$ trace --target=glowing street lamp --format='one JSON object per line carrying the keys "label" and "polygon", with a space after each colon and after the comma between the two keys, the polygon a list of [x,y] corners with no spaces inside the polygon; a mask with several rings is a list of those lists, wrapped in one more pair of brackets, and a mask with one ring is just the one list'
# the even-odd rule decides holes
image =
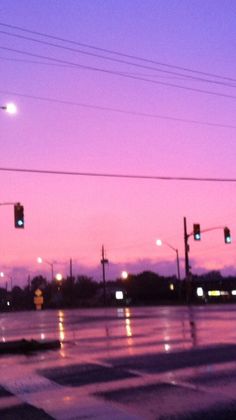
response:
{"label": "glowing street lamp", "polygon": [[161,240],[162,239],[157,239],[156,241],[156,245],[158,246],[162,246],[163,244],[167,246],[174,251],[175,251],[176,255],[177,268],[178,280],[180,280],[180,271],[179,258],[178,249],[174,248],[173,246],[166,242]]}
{"label": "glowing street lamp", "polygon": [[61,273],[57,273],[55,276],[55,278],[57,282],[61,282],[63,279],[63,277]]}
{"label": "glowing street lamp", "polygon": [[[6,277],[5,276],[4,272],[0,272],[0,277],[2,278]],[[7,281],[6,283],[6,291],[7,289]]]}
{"label": "glowing street lamp", "polygon": [[61,289],[62,279],[63,281],[63,275],[61,273],[57,273],[55,276],[55,278],[57,285],[57,289],[59,293]]}
{"label": "glowing street lamp", "polygon": [[124,281],[125,280],[127,279],[129,275],[127,271],[125,271],[125,270],[121,272],[121,277]]}
{"label": "glowing street lamp", "polygon": [[38,263],[40,264],[44,263],[48,264],[51,268],[51,278],[53,282],[54,279],[54,268],[53,263],[50,262],[42,259],[42,257],[38,257],[37,260]]}
{"label": "glowing street lamp", "polygon": [[[0,273],[0,277],[3,277],[1,278],[5,277],[9,279],[10,280],[10,284],[11,290],[12,292],[13,286],[13,277],[7,273],[1,272]],[[6,280],[6,289],[8,289],[8,283]]]}
{"label": "glowing street lamp", "polygon": [[162,246],[163,243],[161,239],[157,239],[156,242],[157,247],[158,246]]}
{"label": "glowing street lamp", "polygon": [[9,103],[3,106],[0,106],[1,109],[6,111],[8,113],[12,115],[17,113],[17,108],[15,104],[13,103]]}
{"label": "glowing street lamp", "polygon": [[[0,273],[0,277],[3,278],[8,277],[11,281],[11,290],[12,288],[12,279],[9,275],[4,273],[4,272],[1,271]],[[8,283],[6,279],[6,292],[8,289]]]}

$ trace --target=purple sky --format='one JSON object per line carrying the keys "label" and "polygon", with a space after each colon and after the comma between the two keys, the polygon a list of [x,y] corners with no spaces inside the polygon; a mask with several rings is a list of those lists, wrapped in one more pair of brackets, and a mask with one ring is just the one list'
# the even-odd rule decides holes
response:
{"label": "purple sky", "polygon": [[[89,0],[75,1],[1,0],[0,22],[58,37],[155,61],[234,79],[230,80],[139,61],[31,34],[0,25],[1,106],[10,101],[16,103],[19,111],[14,117],[1,112],[1,144],[0,167],[69,171],[193,177],[217,177],[236,178],[235,161],[236,152],[235,133],[236,81],[235,77],[236,1],[146,0]],[[49,265],[38,266],[35,259],[39,255],[49,261],[56,261],[55,270],[67,274],[69,258],[73,259],[76,268],[86,274],[94,273],[101,257],[101,245],[105,246],[111,265],[109,269],[111,277],[119,276],[121,269],[128,268],[131,272],[152,269],[164,274],[176,274],[175,253],[166,246],[156,248],[155,240],[159,237],[179,249],[183,277],[183,216],[187,217],[189,232],[193,223],[200,223],[202,229],[217,226],[229,226],[233,239],[236,234],[236,205],[235,184],[77,177],[11,173],[1,171],[0,203],[20,201],[25,207],[25,231],[16,230],[13,225],[13,208],[1,207],[1,269],[18,279],[44,271],[49,276]],[[218,230],[203,235],[200,244],[190,239],[190,256],[194,272],[216,269],[235,274],[235,243],[225,246],[222,231]],[[42,44],[20,38],[19,35],[53,43],[83,51],[132,62],[133,66]],[[159,115],[180,119],[235,126],[231,128],[132,115],[132,112]],[[26,95],[127,111],[122,113],[69,104],[29,99]],[[12,49],[59,60],[57,62],[20,53]],[[103,68],[103,72],[82,68],[77,65]],[[189,90],[163,85],[158,82],[179,85]],[[204,81],[187,79],[186,76],[204,78]],[[214,91],[215,95],[191,90]],[[108,72],[118,72],[130,77],[119,76]],[[18,36],[5,35],[4,31]],[[151,68],[137,67],[138,64]]]}

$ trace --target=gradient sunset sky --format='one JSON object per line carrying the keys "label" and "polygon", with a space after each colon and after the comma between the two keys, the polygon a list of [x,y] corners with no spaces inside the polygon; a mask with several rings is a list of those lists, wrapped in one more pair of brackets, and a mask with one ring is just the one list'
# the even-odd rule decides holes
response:
{"label": "gradient sunset sky", "polygon": [[[221,270],[223,274],[235,274],[236,200],[235,183],[172,181],[107,178],[8,172],[2,168],[14,168],[120,174],[189,177],[236,178],[236,125],[235,118],[236,96],[236,4],[234,0],[53,0],[0,0],[0,56],[1,76],[0,105],[13,101],[18,107],[17,115],[11,116],[2,111],[0,115],[1,152],[0,157],[0,203],[21,201],[25,209],[25,230],[15,229],[13,221],[13,207],[1,206],[0,269],[20,281],[30,275],[43,273],[50,277],[49,266],[37,266],[36,259],[40,254],[46,261],[55,261],[55,270],[67,275],[69,258],[73,258],[75,274],[93,274],[100,280],[101,245],[104,244],[110,264],[108,268],[108,278],[117,278],[123,268],[134,273],[143,270],[153,270],[163,274],[176,274],[175,254],[168,246],[158,247],[154,243],[158,237],[180,250],[182,278],[184,274],[183,216],[187,216],[188,232],[192,230],[193,223],[200,223],[202,229],[218,226],[229,226],[232,236],[232,245],[224,245],[223,229],[203,234],[201,242],[196,243],[190,237],[190,257],[193,273],[200,273],[206,270]],[[143,61],[133,56],[151,61]]]}

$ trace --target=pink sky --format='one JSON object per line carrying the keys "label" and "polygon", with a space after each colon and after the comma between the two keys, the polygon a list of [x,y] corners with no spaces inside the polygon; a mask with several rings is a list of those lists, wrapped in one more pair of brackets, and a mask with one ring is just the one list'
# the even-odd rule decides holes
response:
{"label": "pink sky", "polygon": [[[235,99],[199,93],[109,74],[64,66],[30,63],[25,60],[42,61],[44,60],[1,49],[0,54],[1,87],[0,92],[1,104],[11,101],[17,104],[19,112],[13,118],[1,111],[1,144],[0,167],[30,168],[74,171],[200,177],[235,177],[236,129],[193,124],[117,113],[20,97],[15,94],[38,96],[142,113],[163,115],[176,118],[234,125],[235,117]],[[153,268],[161,274],[176,274],[175,253],[166,246],[158,248],[154,245],[157,236],[179,249],[182,263],[184,257],[183,238],[183,216],[187,217],[189,232],[194,223],[200,223],[202,229],[214,226],[229,226],[233,239],[236,234],[236,205],[235,184],[223,183],[200,183],[56,176],[0,172],[1,186],[0,203],[21,201],[25,208],[25,230],[16,230],[13,224],[13,208],[1,206],[1,265],[4,271],[20,279],[23,275],[43,272],[49,276],[49,266],[39,267],[35,258],[40,255],[49,261],[56,261],[55,270],[68,274],[68,259],[72,258],[77,269],[89,274],[99,265],[102,243],[112,264],[109,269],[111,276],[119,276],[120,270],[127,267],[134,272]],[[52,2],[1,0],[0,22],[120,52],[174,65],[234,78],[235,70],[235,20],[236,6],[234,2],[211,1],[139,0],[104,0]],[[230,87],[206,82],[180,80],[177,76],[134,67],[50,47],[0,33],[1,47],[25,51],[83,65],[94,66],[160,81],[234,96],[234,81]],[[195,243],[190,238],[190,257],[194,272],[216,269],[235,274],[235,244],[225,245],[221,230],[202,235],[201,243]],[[24,32],[0,26],[0,31],[29,36]],[[185,268],[181,263],[181,275]]]}

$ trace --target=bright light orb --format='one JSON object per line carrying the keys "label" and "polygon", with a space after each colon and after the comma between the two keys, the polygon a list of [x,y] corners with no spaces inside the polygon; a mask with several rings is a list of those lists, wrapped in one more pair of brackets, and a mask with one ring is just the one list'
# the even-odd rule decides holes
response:
{"label": "bright light orb", "polygon": [[116,291],[115,294],[116,300],[123,300],[124,296],[123,291]]}
{"label": "bright light orb", "polygon": [[156,242],[157,247],[158,246],[162,246],[162,240],[161,239],[157,239]]}
{"label": "bright light orb", "polygon": [[125,280],[126,279],[128,278],[128,272],[126,271],[122,271],[121,276],[121,278]]}
{"label": "bright light orb", "polygon": [[39,258],[38,256],[37,261],[40,265],[43,261],[44,260],[40,257]]}
{"label": "bright light orb", "polygon": [[57,273],[55,277],[56,280],[60,282],[61,280],[62,282],[63,277],[61,273]]}
{"label": "bright light orb", "polygon": [[2,272],[0,272],[0,277],[4,277],[4,273]]}
{"label": "bright light orb", "polygon": [[16,105],[12,103],[8,103],[6,106],[6,108],[5,108],[7,113],[11,114],[15,114],[17,113],[17,109]]}
{"label": "bright light orb", "polygon": [[203,297],[204,296],[204,292],[202,287],[197,287],[197,288],[196,292],[198,297]]}

